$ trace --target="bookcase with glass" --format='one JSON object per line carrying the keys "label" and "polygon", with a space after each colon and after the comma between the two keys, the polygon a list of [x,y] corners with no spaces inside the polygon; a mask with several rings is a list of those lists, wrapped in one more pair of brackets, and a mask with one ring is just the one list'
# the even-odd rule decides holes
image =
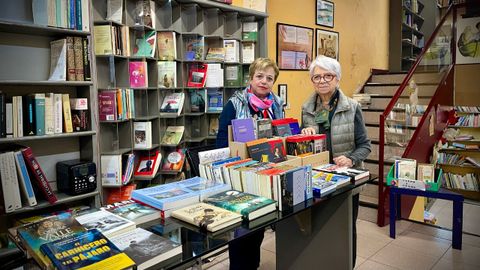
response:
{"label": "bookcase with glass", "polygon": [[[7,230],[23,218],[34,215],[38,216],[75,206],[100,207],[100,189],[99,181],[91,181],[90,184],[80,183],[70,186],[73,180],[58,173],[57,162],[72,161],[99,165],[97,143],[98,128],[97,117],[97,94],[93,75],[96,73],[94,61],[91,57],[92,47],[89,1],[78,1],[77,13],[67,21],[67,8],[63,9],[54,14],[48,14],[46,1],[22,1],[3,1],[0,13],[0,59],[2,63],[0,70],[0,106],[1,110],[0,141],[0,167],[2,183],[1,188],[0,214],[1,218],[0,235],[2,242],[0,249],[0,258],[4,249],[3,240]],[[98,175],[96,168],[91,167],[90,175]]]}
{"label": "bookcase with glass", "polygon": [[[116,175],[114,179],[103,181],[104,186],[110,186],[107,193],[121,193],[131,188],[124,185],[134,182],[138,188],[151,184],[160,184],[180,179],[188,175],[188,170],[184,163],[186,148],[215,142],[218,125],[218,117],[231,94],[247,85],[244,76],[248,74],[248,67],[255,57],[266,55],[266,49],[255,44],[266,41],[265,13],[205,0],[189,1],[180,0],[167,1],[104,0],[93,2],[93,10],[99,99],[100,133],[100,143],[103,174]],[[152,167],[154,172],[149,177],[138,175],[143,159],[151,160],[156,166]],[[144,131],[135,128],[143,125],[137,122],[146,123],[147,146],[139,149],[136,145]],[[242,40],[244,22],[248,22],[246,39]],[[104,93],[109,94],[104,107],[100,96]],[[103,111],[110,112],[113,118],[103,117]],[[103,164],[117,164],[108,169]]]}

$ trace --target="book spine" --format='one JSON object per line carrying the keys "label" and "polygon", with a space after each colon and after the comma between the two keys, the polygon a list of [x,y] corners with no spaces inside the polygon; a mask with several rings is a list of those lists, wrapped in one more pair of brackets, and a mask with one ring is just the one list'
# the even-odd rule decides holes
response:
{"label": "book spine", "polygon": [[63,121],[63,113],[62,98],[62,94],[54,94],[53,101],[54,125],[54,134],[58,134],[62,133]]}
{"label": "book spine", "polygon": [[75,16],[75,0],[69,0],[69,28],[72,29],[76,29],[76,25],[74,24],[76,23]]}
{"label": "book spine", "polygon": [[74,37],[74,55],[75,75],[75,80],[78,81],[84,81],[84,67],[83,58],[84,60],[83,51],[83,38],[81,37]]}
{"label": "book spine", "polygon": [[49,184],[47,179],[41,167],[33,153],[31,147],[27,147],[21,150],[26,163],[37,183],[40,189],[47,200],[52,204],[56,202],[57,198]]}
{"label": "book spine", "polygon": [[63,111],[64,123],[65,131],[66,133],[70,133],[73,132],[72,118],[71,113],[69,97],[69,94],[62,94]]}
{"label": "book spine", "polygon": [[54,94],[52,93],[46,93],[45,96],[45,134],[54,134]]}
{"label": "book spine", "polygon": [[17,137],[23,137],[23,111],[22,96],[18,96],[16,97],[17,109]]}
{"label": "book spine", "polygon": [[75,25],[75,29],[78,30],[82,30],[82,5],[81,0],[75,0],[75,19],[76,17]]}
{"label": "book spine", "polygon": [[72,37],[66,37],[67,49],[67,80],[70,81],[75,81],[76,79],[75,61],[74,38]]}
{"label": "book spine", "polygon": [[13,104],[11,103],[6,103],[5,106],[6,109],[5,114],[5,125],[6,137],[13,137]]}
{"label": "book spine", "polygon": [[89,9],[89,0],[81,0],[82,20],[82,28],[81,30],[88,32],[90,31],[90,27],[89,22],[90,22]]}
{"label": "book spine", "polygon": [[21,151],[16,151],[18,152],[14,152],[14,156],[16,164],[17,171],[18,173],[20,186],[22,189],[22,193],[28,204],[28,206],[35,206],[37,203],[36,199],[31,182],[25,162]]}
{"label": "book spine", "polygon": [[87,81],[91,81],[90,59],[90,51],[88,47],[89,42],[89,38],[88,37],[84,37],[82,40],[83,50],[82,49],[83,57],[83,66],[84,80]]}
{"label": "book spine", "polygon": [[0,93],[0,137],[5,138],[6,136],[6,96],[4,93]]}
{"label": "book spine", "polygon": [[34,102],[35,102],[34,97],[35,96],[29,95],[25,96],[24,95],[23,110],[23,116],[24,114],[23,122],[24,126],[23,127],[23,132],[25,136],[32,136],[36,135],[36,128]]}
{"label": "book spine", "polygon": [[35,113],[36,131],[36,135],[40,136],[41,135],[45,135],[45,94],[35,94],[34,98],[35,100]]}
{"label": "book spine", "polygon": [[21,208],[22,207],[21,202],[20,192],[18,186],[18,182],[15,164],[13,152],[8,152],[0,154],[0,174],[3,193],[4,201],[4,209],[7,214]]}
{"label": "book spine", "polygon": [[56,1],[55,4],[56,5],[55,7],[56,15],[55,13],[56,21],[56,27],[60,27],[62,26],[61,15],[61,0],[54,0]]}

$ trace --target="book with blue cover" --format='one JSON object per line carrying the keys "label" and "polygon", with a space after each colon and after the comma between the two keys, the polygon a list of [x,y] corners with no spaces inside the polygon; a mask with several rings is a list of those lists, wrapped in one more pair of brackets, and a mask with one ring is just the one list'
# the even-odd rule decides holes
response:
{"label": "book with blue cover", "polygon": [[98,230],[94,229],[59,240],[41,245],[41,249],[52,262],[55,267],[59,270],[80,269],[124,269],[135,266],[135,262],[122,252],[107,238]]}
{"label": "book with blue cover", "polygon": [[165,210],[182,207],[199,201],[199,195],[195,193],[188,189],[180,187],[175,183],[170,184],[166,184],[132,191],[132,199],[148,205],[161,210]]}
{"label": "book with blue cover", "polygon": [[276,202],[273,200],[264,197],[251,194],[234,190],[230,190],[228,191],[222,192],[207,198],[203,201],[205,202],[225,209],[231,211],[238,213],[242,215],[244,219],[251,220],[276,210]]}
{"label": "book with blue cover", "polygon": [[248,118],[244,119],[235,119],[231,120],[233,137],[234,141],[239,142],[247,142],[252,141],[256,139],[255,132],[254,120],[251,118]]}
{"label": "book with blue cover", "polygon": [[282,204],[283,204],[282,209],[286,207],[292,207],[309,199],[313,197],[312,182],[312,176],[311,178],[312,171],[311,166],[304,166],[298,167],[289,170],[280,176],[280,186],[281,190]]}
{"label": "book with blue cover", "polygon": [[336,187],[341,187],[347,185],[351,182],[351,177],[347,175],[326,172],[324,171],[318,171],[315,169],[312,177],[314,181],[320,181],[320,180],[328,182],[334,182],[336,185]]}
{"label": "book with blue cover", "polygon": [[210,196],[218,193],[226,191],[231,189],[230,184],[226,184],[222,182],[218,182],[213,180],[209,180],[199,177],[196,177],[184,180],[176,183],[181,187],[189,190],[193,193],[198,194],[200,202],[201,201]]}

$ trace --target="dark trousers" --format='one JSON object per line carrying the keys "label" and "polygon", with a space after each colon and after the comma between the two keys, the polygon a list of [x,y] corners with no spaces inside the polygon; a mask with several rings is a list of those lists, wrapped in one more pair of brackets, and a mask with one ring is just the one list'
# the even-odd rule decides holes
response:
{"label": "dark trousers", "polygon": [[240,239],[233,241],[229,245],[229,250],[230,270],[254,270],[258,268],[260,263],[260,249],[264,236],[264,230],[259,230],[251,234]]}
{"label": "dark trousers", "polygon": [[356,227],[356,221],[358,216],[359,204],[359,194],[357,194],[352,196],[352,212],[353,216],[352,220],[353,224],[353,237],[352,241],[353,253],[352,252],[353,258],[353,267],[355,267],[356,259],[357,238]]}

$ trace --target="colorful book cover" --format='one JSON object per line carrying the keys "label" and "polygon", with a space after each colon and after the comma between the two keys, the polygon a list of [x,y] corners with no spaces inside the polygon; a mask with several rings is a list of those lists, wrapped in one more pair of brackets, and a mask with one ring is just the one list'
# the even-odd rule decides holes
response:
{"label": "colorful book cover", "polygon": [[143,203],[161,210],[166,210],[174,208],[182,207],[199,201],[199,196],[187,189],[182,188],[177,185],[173,183],[171,184],[167,184],[146,188],[140,190],[136,190],[132,192],[132,199],[139,201]]}
{"label": "colorful book cover", "polygon": [[231,121],[232,127],[233,137],[234,141],[239,142],[247,142],[255,140],[256,138],[255,134],[254,119],[250,118],[245,118],[247,119],[234,119]]}
{"label": "colorful book cover", "polygon": [[238,213],[242,215],[246,219],[250,220],[276,210],[275,201],[267,198],[255,195],[234,190],[230,190],[209,197],[204,200],[204,202]]}
{"label": "colorful book cover", "polygon": [[206,77],[208,66],[209,65],[190,65],[189,68],[187,87],[204,87],[205,85]]}
{"label": "colorful book cover", "polygon": [[165,32],[159,32],[157,33],[158,55],[158,59],[163,61],[167,60],[168,61],[172,61],[176,59],[177,58],[176,49],[176,33],[167,31]]}
{"label": "colorful book cover", "polygon": [[206,103],[205,103],[207,98],[206,95],[206,90],[204,89],[189,89],[190,105],[190,111],[193,112],[206,112]]}
{"label": "colorful book cover", "polygon": [[107,205],[99,209],[106,211],[124,218],[134,222],[138,225],[139,224],[150,221],[155,219],[160,218],[160,211],[146,205],[136,202],[132,200],[125,200],[127,201],[122,201]]}
{"label": "colorful book cover", "polygon": [[337,187],[341,187],[346,185],[350,183],[350,178],[349,176],[332,173],[330,173],[322,171],[313,171],[313,175],[312,180],[317,182],[320,181],[331,182],[335,182]]}
{"label": "colorful book cover", "polygon": [[207,179],[200,177],[195,177],[188,179],[176,183],[181,187],[185,188],[194,193],[199,195],[200,202],[206,198],[214,194],[221,192],[226,191],[231,189],[231,185]]}
{"label": "colorful book cover", "polygon": [[111,239],[112,243],[131,258],[136,264],[138,269],[145,269],[182,253],[182,248],[181,244],[176,243],[171,240],[148,231],[141,228],[137,228],[134,230],[115,237]]}
{"label": "colorful book cover", "polygon": [[186,37],[184,40],[185,48],[185,52],[184,59],[188,61],[201,60],[203,60],[204,48],[204,38],[202,37]]}
{"label": "colorful book cover", "polygon": [[18,233],[22,241],[36,261],[45,269],[52,269],[51,265],[52,263],[49,258],[44,255],[41,250],[41,246],[47,243],[68,237],[75,234],[85,232],[85,228],[81,224],[74,219],[70,213],[65,213],[55,216],[51,216],[18,228]]}
{"label": "colorful book cover", "polygon": [[123,218],[119,216],[106,211],[96,211],[77,216],[76,218],[79,223],[88,230],[97,229],[103,234],[108,237],[120,234],[124,232],[132,229],[136,227],[135,223],[127,219]]}
{"label": "colorful book cover", "polygon": [[161,142],[162,144],[177,145],[179,144],[182,139],[185,128],[184,126],[168,126],[166,130]]}
{"label": "colorful book cover", "polygon": [[207,97],[208,103],[207,112],[221,112],[223,109],[223,94],[221,90],[219,89],[208,89],[207,92]]}
{"label": "colorful book cover", "polygon": [[174,149],[174,150],[167,154],[165,158],[162,166],[162,170],[167,171],[178,171],[182,170],[184,164],[185,158],[185,150],[183,149]]}
{"label": "colorful book cover", "polygon": [[125,269],[134,266],[135,262],[122,252],[107,238],[98,230],[94,229],[86,232],[80,233],[61,240],[56,241],[42,245],[41,249],[51,260],[57,270],[80,269]]}
{"label": "colorful book cover", "polygon": [[156,31],[148,31],[144,33],[142,32],[136,32],[140,34],[136,37],[134,51],[133,49],[134,56],[150,57],[154,57],[155,55],[156,43]]}
{"label": "colorful book cover", "polygon": [[165,113],[173,113],[179,115],[181,114],[183,107],[185,96],[186,95],[183,92],[179,93],[172,93],[165,96],[160,109],[160,112]]}
{"label": "colorful book cover", "polygon": [[177,80],[176,75],[177,69],[176,62],[172,61],[158,61],[157,66],[158,64],[158,87],[163,88],[176,88],[177,86]]}
{"label": "colorful book cover", "polygon": [[129,72],[130,78],[129,76],[130,86],[133,88],[140,88],[147,87],[148,78],[147,67],[147,63],[142,61],[131,61],[133,62],[129,62]]}
{"label": "colorful book cover", "polygon": [[31,147],[26,147],[21,150],[28,168],[34,177],[33,177],[45,198],[52,204],[56,202],[57,198],[53,190],[50,185],[46,176],[32,151]]}
{"label": "colorful book cover", "polygon": [[159,166],[161,162],[162,156],[160,152],[157,151],[150,155],[144,155],[139,157],[138,163],[135,169],[134,175],[136,179],[152,179],[156,174],[158,170]]}

